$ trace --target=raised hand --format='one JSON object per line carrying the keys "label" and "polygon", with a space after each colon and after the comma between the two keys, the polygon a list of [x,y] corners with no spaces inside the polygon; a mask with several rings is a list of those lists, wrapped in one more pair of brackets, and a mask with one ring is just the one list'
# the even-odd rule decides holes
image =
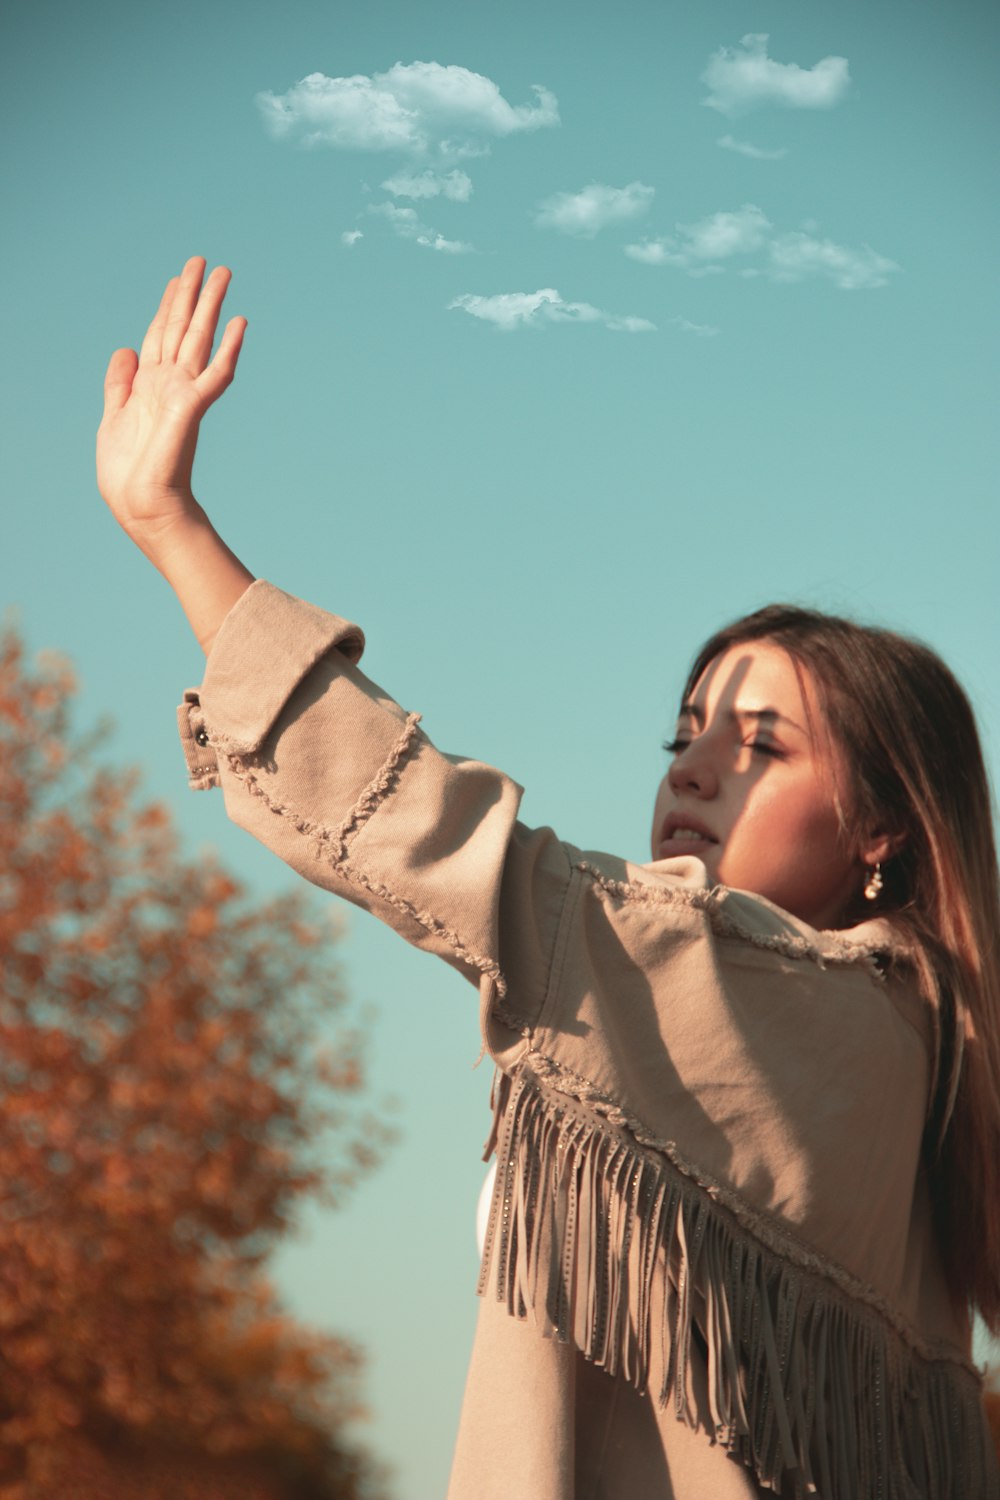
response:
{"label": "raised hand", "polygon": [[253,581],[253,576],[219,537],[191,491],[192,468],[201,417],[232,381],[247,321],[239,316],[229,320],[214,358],[210,354],[231,272],[216,267],[202,288],[205,260],[194,256],[168,285],[138,355],[132,349],[119,349],[112,355],[105,379],[105,407],[97,438],[97,473],[99,490],[119,523],[173,587],[197,637],[207,653],[225,616]]}
{"label": "raised hand", "polygon": [[201,418],[232,381],[246,326],[245,318],[230,318],[214,358],[210,355],[231,272],[225,266],[214,269],[202,288],[205,260],[194,256],[168,284],[137,356],[133,349],[119,349],[112,355],[106,374],[104,415],[97,434],[97,475],[100,492],[122,527],[143,550],[152,553],[178,521],[191,520],[200,510],[191,491],[192,468]]}

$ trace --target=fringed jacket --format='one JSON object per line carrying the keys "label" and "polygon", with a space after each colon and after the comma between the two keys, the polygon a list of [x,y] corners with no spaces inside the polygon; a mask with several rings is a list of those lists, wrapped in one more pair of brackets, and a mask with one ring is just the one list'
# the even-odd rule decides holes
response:
{"label": "fringed jacket", "polygon": [[211,652],[201,690],[187,693],[178,717],[193,787],[222,786],[229,815],[308,879],[372,911],[416,945],[442,956],[478,986],[484,1042],[497,1066],[493,1139],[499,1166],[480,1277],[481,1307],[448,1500],[727,1500],[770,1493],[836,1500],[987,1500],[1000,1494],[965,1317],[950,1300],[932,1230],[921,1146],[929,1083],[929,1018],[886,925],[875,921],[846,933],[819,933],[760,898],[707,885],[703,864],[687,857],[642,866],[576,849],[517,822],[519,788],[489,766],[440,754],[409,715],[356,669],[363,642],[357,627],[257,581],[227,616]]}

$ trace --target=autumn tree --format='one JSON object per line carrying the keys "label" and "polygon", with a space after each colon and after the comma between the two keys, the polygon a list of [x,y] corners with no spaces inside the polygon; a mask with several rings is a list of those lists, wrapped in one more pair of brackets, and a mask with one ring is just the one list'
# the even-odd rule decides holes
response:
{"label": "autumn tree", "polygon": [[260,904],[213,859],[183,860],[163,807],[141,803],[135,775],[110,768],[71,727],[72,676],[58,659],[29,665],[15,631],[0,639],[0,1494],[13,1500],[129,1500],[361,1500],[377,1492],[370,1465],[339,1436],[357,1409],[357,1352],[339,1340],[311,1333],[284,1316],[265,1280],[268,1253],[306,1197],[334,1195],[370,1164],[382,1141],[378,1127],[364,1115],[359,1037],[341,1020],[331,1034],[330,1015],[344,1003],[331,956],[334,928],[312,917],[298,896]]}

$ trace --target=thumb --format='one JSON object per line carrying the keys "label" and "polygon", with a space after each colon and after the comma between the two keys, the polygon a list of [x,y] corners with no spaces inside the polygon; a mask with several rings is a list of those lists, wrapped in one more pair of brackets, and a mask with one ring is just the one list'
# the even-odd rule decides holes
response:
{"label": "thumb", "polygon": [[111,356],[104,381],[104,418],[112,415],[121,409],[129,398],[138,364],[138,356],[134,350],[123,348],[115,351]]}

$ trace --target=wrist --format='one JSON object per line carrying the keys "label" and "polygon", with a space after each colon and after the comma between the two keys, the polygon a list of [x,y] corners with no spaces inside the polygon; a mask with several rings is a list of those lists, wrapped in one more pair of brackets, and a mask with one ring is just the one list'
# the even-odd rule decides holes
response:
{"label": "wrist", "polygon": [[207,656],[222,623],[229,611],[254,580],[254,575],[247,570],[218,534],[201,507],[192,497],[191,508],[144,538],[136,540],[175,593],[202,648]]}
{"label": "wrist", "polygon": [[197,544],[196,539],[213,529],[205,511],[190,491],[178,500],[175,513],[166,516],[134,523],[127,528],[130,538],[161,573],[165,573],[171,555]]}

